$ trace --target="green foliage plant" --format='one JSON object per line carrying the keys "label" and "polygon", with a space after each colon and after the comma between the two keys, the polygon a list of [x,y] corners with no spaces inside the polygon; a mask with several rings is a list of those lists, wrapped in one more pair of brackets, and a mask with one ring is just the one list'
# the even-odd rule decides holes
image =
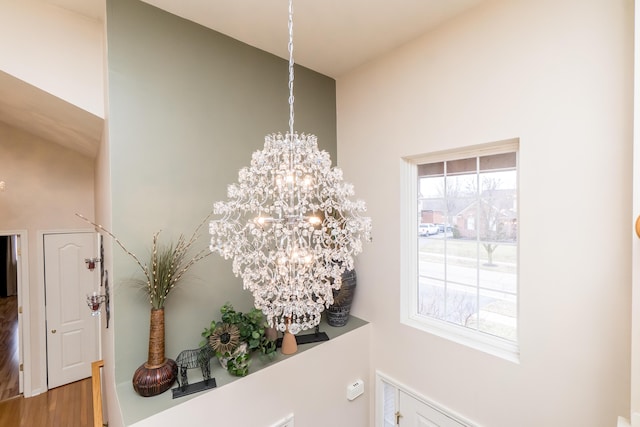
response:
{"label": "green foliage plant", "polygon": [[201,342],[201,346],[207,343],[209,338],[217,328],[224,324],[229,324],[234,325],[238,328],[240,336],[239,341],[247,344],[247,349],[246,353],[235,354],[228,353],[222,354],[217,351],[216,356],[220,358],[228,358],[227,369],[230,374],[237,376],[244,376],[248,374],[251,354],[258,351],[262,355],[271,358],[275,356],[276,352],[276,342],[269,339],[265,336],[265,331],[268,326],[262,312],[255,308],[246,313],[236,311],[232,305],[227,302],[220,308],[221,316],[221,321],[214,320],[204,330],[201,334],[204,340]]}
{"label": "green foliage plant", "polygon": [[232,355],[227,362],[227,370],[231,375],[238,376],[247,376],[251,362],[250,357],[250,353],[246,352],[244,353],[240,353],[236,355]]}

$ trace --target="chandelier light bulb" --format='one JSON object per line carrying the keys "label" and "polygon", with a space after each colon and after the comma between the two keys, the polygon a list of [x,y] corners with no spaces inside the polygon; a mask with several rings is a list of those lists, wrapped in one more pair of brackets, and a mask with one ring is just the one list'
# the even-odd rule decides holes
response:
{"label": "chandelier light bulb", "polygon": [[354,257],[362,251],[362,242],[371,240],[371,219],[362,215],[366,210],[364,202],[351,200],[355,190],[351,184],[343,182],[342,170],[332,166],[329,153],[318,150],[316,136],[294,132],[292,4],[289,0],[289,104],[290,108],[289,133],[266,135],[263,149],[253,153],[250,166],[239,170],[238,183],[228,185],[227,200],[214,203],[214,214],[221,216],[210,222],[211,250],[232,261],[233,274],[242,278],[244,288],[251,291],[255,300],[255,306],[263,311],[270,325],[283,332],[287,330],[293,334],[319,325],[322,311],[333,304],[333,290],[340,289],[342,273],[354,269]]}

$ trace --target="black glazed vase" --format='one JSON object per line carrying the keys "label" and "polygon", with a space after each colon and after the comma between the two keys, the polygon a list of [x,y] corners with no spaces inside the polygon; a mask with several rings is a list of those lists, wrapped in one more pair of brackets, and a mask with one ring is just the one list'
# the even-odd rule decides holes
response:
{"label": "black glazed vase", "polygon": [[334,304],[327,309],[327,323],[331,326],[338,327],[345,326],[349,319],[350,311],[357,283],[355,270],[352,270],[346,271],[342,274],[342,284],[340,290],[333,290]]}

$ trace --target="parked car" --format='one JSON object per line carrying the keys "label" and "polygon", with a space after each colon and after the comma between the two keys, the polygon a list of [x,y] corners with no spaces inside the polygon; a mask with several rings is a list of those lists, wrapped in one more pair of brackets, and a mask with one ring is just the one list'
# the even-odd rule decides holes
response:
{"label": "parked car", "polygon": [[418,229],[418,234],[421,236],[426,236],[433,235],[438,233],[438,226],[432,223],[420,223]]}
{"label": "parked car", "polygon": [[438,232],[443,233],[446,231],[447,232],[452,232],[452,228],[451,226],[447,224],[447,225],[439,223],[440,224],[436,224],[438,228]]}

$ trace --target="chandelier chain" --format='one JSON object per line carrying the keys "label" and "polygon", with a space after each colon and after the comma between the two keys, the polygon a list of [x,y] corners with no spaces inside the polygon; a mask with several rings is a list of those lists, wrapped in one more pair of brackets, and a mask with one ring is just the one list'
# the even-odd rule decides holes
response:
{"label": "chandelier chain", "polygon": [[294,125],[294,91],[293,93],[294,85],[294,68],[293,45],[293,0],[289,0],[288,21],[289,40],[288,44],[289,62],[289,79],[288,83],[289,91],[289,127],[291,138],[293,141]]}

